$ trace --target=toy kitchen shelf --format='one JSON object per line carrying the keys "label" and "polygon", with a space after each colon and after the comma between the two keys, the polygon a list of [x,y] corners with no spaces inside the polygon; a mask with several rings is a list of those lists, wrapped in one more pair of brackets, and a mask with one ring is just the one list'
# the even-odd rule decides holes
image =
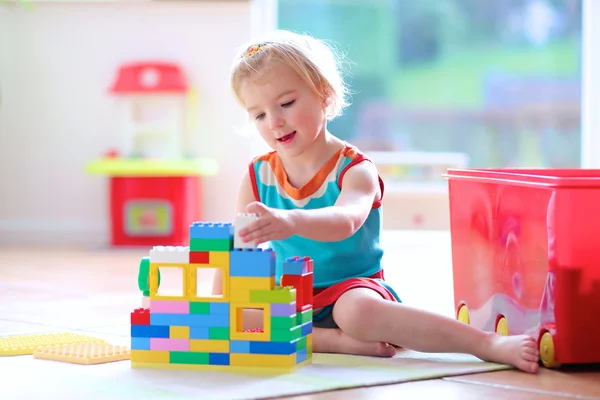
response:
{"label": "toy kitchen shelf", "polygon": [[189,223],[202,219],[203,179],[218,174],[219,165],[215,159],[194,157],[190,137],[198,133],[197,118],[197,91],[188,81],[182,66],[170,61],[141,60],[125,63],[119,66],[109,90],[121,110],[120,122],[122,134],[121,145],[86,164],[86,172],[91,175],[103,175],[109,178],[108,198],[111,231],[110,242],[112,246],[184,245],[189,239]]}
{"label": "toy kitchen shelf", "polygon": [[424,230],[444,230],[449,229],[449,203],[448,184],[442,175],[450,168],[466,168],[469,161],[468,155],[461,153],[387,151],[377,151],[366,153],[376,165],[385,184],[385,192],[383,204],[384,216],[383,229]]}

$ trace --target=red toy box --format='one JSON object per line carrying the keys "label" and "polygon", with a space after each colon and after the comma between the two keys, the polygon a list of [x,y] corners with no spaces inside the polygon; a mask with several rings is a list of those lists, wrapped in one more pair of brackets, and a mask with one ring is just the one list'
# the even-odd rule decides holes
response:
{"label": "red toy box", "polygon": [[547,367],[557,367],[563,364],[586,363],[600,363],[600,254],[600,170],[568,169],[449,169],[447,174],[449,189],[453,270],[455,305],[458,319],[481,329],[507,335],[527,333],[538,339],[541,361]]}

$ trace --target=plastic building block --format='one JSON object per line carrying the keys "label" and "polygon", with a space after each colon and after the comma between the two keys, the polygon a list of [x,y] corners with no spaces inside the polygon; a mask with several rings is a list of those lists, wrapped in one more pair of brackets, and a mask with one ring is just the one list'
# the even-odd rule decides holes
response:
{"label": "plastic building block", "polygon": [[33,358],[66,362],[70,363],[90,365],[126,360],[130,360],[130,349],[125,346],[117,346],[104,343],[76,343],[64,345],[43,347],[39,347],[33,354]]}
{"label": "plastic building block", "polygon": [[150,251],[150,264],[180,264],[189,263],[190,254],[190,250],[188,246],[154,246]]}
{"label": "plastic building block", "polygon": [[[190,247],[153,247],[150,256],[141,259],[138,286],[149,297],[148,308],[136,309],[131,314],[131,343],[130,358],[132,367],[171,369],[199,369],[229,371],[244,371],[255,368],[276,373],[289,372],[312,362],[312,307],[313,263],[309,257],[293,257],[285,261],[281,285],[276,284],[276,256],[274,250],[236,244],[235,231],[257,219],[255,215],[239,214],[233,224],[198,222],[190,225]],[[183,293],[176,295],[158,293],[160,270],[166,268],[177,268],[181,270]],[[198,289],[207,283],[198,281],[201,275],[198,269],[220,269],[222,278],[222,288],[216,295],[198,293]],[[249,308],[262,310],[262,326],[250,329],[243,322]]]}
{"label": "plastic building block", "polygon": [[150,325],[150,310],[148,309],[140,308],[135,310],[131,314],[131,325]]}
{"label": "plastic building block", "polygon": [[219,251],[230,251],[233,247],[233,239],[208,239],[202,238],[200,239],[190,239],[190,250],[196,252]]}
{"label": "plastic building block", "polygon": [[287,258],[283,263],[283,275],[301,275],[306,273],[313,272],[313,261],[308,257],[300,257],[299,256]]}
{"label": "plastic building block", "polygon": [[210,259],[209,257],[210,253],[205,251],[190,251],[189,256],[189,263],[196,264],[208,264]]}
{"label": "plastic building block", "polygon": [[256,249],[234,249],[230,254],[230,276],[253,277],[268,277],[275,276],[276,262],[275,252],[271,249],[264,249],[258,248]]}
{"label": "plastic building block", "polygon": [[231,239],[234,234],[234,226],[230,223],[212,223],[196,222],[190,225],[190,239]]}
{"label": "plastic building block", "polygon": [[78,343],[106,343],[104,340],[86,335],[71,333],[65,333],[40,334],[28,335],[20,335],[16,336],[0,337],[0,356],[28,355],[33,354],[38,347]]}
{"label": "plastic building block", "polygon": [[296,288],[296,303],[297,307],[295,311],[299,312],[312,309],[313,291],[313,272],[309,272],[301,275],[295,275],[285,274],[282,276],[281,283],[282,286],[290,286]]}
{"label": "plastic building block", "polygon": [[243,242],[240,238],[237,232],[258,219],[258,215],[252,214],[238,213],[235,219],[234,245],[234,248],[238,249],[249,248],[255,248],[258,246],[252,242]]}

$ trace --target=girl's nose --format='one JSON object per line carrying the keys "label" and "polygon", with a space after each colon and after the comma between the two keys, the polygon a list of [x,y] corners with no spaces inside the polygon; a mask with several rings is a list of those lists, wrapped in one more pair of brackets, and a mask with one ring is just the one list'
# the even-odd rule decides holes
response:
{"label": "girl's nose", "polygon": [[270,118],[270,129],[276,129],[282,127],[284,124],[284,120],[281,116],[277,115],[275,115]]}

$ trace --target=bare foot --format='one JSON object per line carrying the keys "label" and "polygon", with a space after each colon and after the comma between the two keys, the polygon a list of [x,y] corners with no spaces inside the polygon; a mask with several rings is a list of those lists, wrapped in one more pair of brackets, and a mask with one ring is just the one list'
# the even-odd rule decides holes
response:
{"label": "bare foot", "polygon": [[535,339],[526,335],[504,336],[491,332],[482,351],[482,359],[486,361],[494,362],[511,365],[525,372],[532,373],[537,373],[539,369],[539,353]]}
{"label": "bare foot", "polygon": [[383,357],[393,357],[396,353],[396,348],[390,344],[379,342],[368,342],[360,341],[349,336],[339,329],[330,329],[316,328],[313,332],[313,351],[319,353],[335,353]]}

